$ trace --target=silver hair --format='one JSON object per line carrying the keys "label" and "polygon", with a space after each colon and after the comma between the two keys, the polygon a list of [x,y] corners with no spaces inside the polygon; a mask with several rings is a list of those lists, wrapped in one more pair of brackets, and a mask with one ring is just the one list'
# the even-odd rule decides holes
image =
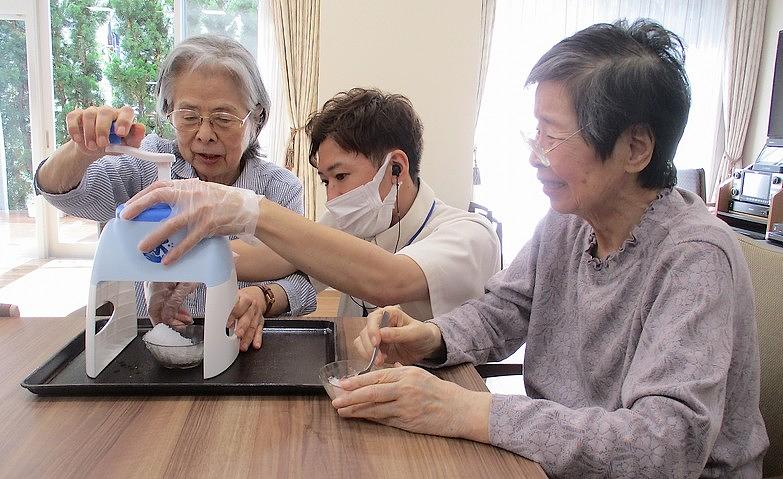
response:
{"label": "silver hair", "polygon": [[175,80],[180,74],[207,68],[222,67],[234,78],[247,101],[246,107],[255,113],[250,117],[256,119],[256,133],[250,147],[257,146],[256,138],[268,120],[270,104],[270,100],[254,58],[250,52],[239,43],[227,37],[209,34],[190,37],[178,44],[167,56],[160,67],[155,92],[157,99],[157,113],[163,117],[173,109],[173,93]]}

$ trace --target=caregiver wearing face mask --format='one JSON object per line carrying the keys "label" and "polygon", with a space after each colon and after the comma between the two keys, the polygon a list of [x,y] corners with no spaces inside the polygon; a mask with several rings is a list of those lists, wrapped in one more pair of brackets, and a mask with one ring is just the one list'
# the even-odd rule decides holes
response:
{"label": "caregiver wearing face mask", "polygon": [[142,242],[140,248],[148,251],[155,241],[186,225],[189,236],[165,257],[164,262],[171,263],[205,236],[252,230],[271,250],[259,253],[241,252],[237,272],[266,279],[298,269],[310,275],[314,282],[330,286],[342,292],[338,316],[365,316],[376,307],[399,304],[407,314],[423,320],[446,312],[483,293],[486,280],[499,270],[500,247],[496,234],[486,218],[449,206],[436,198],[432,189],[419,177],[422,142],[422,124],[407,97],[359,87],[337,95],[309,120],[306,128],[312,139],[310,158],[327,190],[327,211],[318,225],[262,197],[249,202],[234,188],[209,183],[185,181],[154,183],[127,203],[124,216],[129,219],[155,203],[164,202],[184,208],[178,216]]}

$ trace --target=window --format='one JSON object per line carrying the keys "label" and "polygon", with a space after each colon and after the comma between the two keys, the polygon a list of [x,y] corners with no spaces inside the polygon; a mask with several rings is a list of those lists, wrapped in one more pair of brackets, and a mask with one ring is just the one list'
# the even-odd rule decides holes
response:
{"label": "window", "polygon": [[[93,105],[130,105],[135,109],[138,121],[144,123],[149,132],[160,132],[160,124],[156,118],[153,92],[159,63],[171,49],[174,41],[173,28],[173,0],[50,0],[54,124],[55,130],[55,148],[68,140],[65,117],[72,110]],[[90,256],[99,232],[98,225],[94,222],[57,212],[48,226],[50,254],[61,256]],[[35,158],[35,164],[43,158]]]}
{"label": "window", "polygon": [[504,254],[512,259],[531,236],[537,223],[548,211],[549,202],[528,163],[519,131],[535,128],[535,120],[532,115],[534,90],[522,88],[528,73],[539,57],[560,40],[591,24],[625,18],[631,21],[640,17],[652,18],[679,35],[686,43],[686,66],[693,94],[689,121],[675,159],[677,168],[705,168],[708,178],[716,148],[716,136],[703,132],[716,132],[720,130],[723,23],[727,6],[726,0],[690,0],[679,2],[655,2],[635,0],[578,1],[574,0],[498,0],[488,69],[476,135],[477,159],[481,172],[482,184],[474,188],[475,201],[489,207],[504,224]]}
{"label": "window", "polygon": [[[65,215],[33,195],[32,178],[37,165],[46,155],[68,140],[65,117],[73,109],[102,104],[131,105],[148,130],[166,136],[174,134],[156,117],[154,91],[159,65],[179,38],[204,33],[224,34],[238,40],[255,55],[272,103],[269,120],[260,137],[261,146],[269,160],[282,164],[288,129],[287,107],[284,99],[271,12],[267,1],[249,0],[49,0],[50,23],[31,0],[5,0],[0,7],[0,167],[0,250],[11,252],[3,258],[15,258],[11,267],[38,256],[91,257],[100,230],[95,222]],[[49,49],[37,29],[51,24],[51,58],[44,55]],[[33,91],[51,92],[51,97],[29,94]]]}
{"label": "window", "polygon": [[0,239],[3,251],[0,266],[3,270],[15,267],[36,256],[35,239],[34,200],[32,182],[32,157],[29,86],[27,63],[26,22],[22,20],[4,19],[0,16]]}
{"label": "window", "polygon": [[185,38],[196,35],[209,33],[225,35],[236,40],[245,46],[258,59],[258,0],[227,1],[205,0],[183,0],[182,5],[184,21],[182,37]]}
{"label": "window", "polygon": [[281,165],[285,162],[283,155],[289,124],[275,41],[275,34],[272,14],[269,8],[269,1],[258,0],[179,0],[182,14],[182,37],[186,38],[190,36],[208,33],[228,36],[239,42],[249,50],[257,60],[262,79],[270,97],[271,109],[267,126],[263,129],[259,138],[262,154],[266,155],[267,159]]}

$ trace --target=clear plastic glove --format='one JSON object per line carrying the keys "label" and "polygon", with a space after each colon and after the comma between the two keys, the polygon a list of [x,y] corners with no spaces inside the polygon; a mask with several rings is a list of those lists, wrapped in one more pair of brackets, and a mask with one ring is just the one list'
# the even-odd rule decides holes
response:
{"label": "clear plastic glove", "polygon": [[150,319],[153,325],[160,323],[164,323],[175,329],[183,327],[193,323],[193,319],[189,312],[182,306],[187,296],[197,288],[198,283],[184,282],[144,282],[144,291],[148,306],[148,311]]}
{"label": "clear plastic glove", "polygon": [[137,194],[127,202],[122,215],[123,219],[131,219],[155,204],[164,203],[171,205],[177,214],[166,221],[139,243],[139,249],[146,252],[151,250],[180,229],[187,228],[187,234],[184,240],[175,246],[163,259],[163,264],[170,264],[175,261],[206,237],[226,235],[254,236],[259,213],[259,202],[263,195],[256,195],[254,191],[194,179],[155,182]]}

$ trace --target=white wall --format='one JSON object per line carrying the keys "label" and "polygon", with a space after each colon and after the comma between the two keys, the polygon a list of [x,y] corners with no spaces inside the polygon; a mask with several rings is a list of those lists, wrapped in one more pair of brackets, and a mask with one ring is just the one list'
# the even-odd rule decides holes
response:
{"label": "white wall", "polygon": [[[412,101],[424,124],[424,149],[420,175],[444,202],[465,209],[470,199],[472,175],[472,149],[480,48],[479,42],[481,2],[477,0],[455,0],[447,2],[436,0],[321,0],[320,44],[319,107],[336,93],[355,87],[376,87],[389,92],[404,94]],[[317,215],[321,214],[325,200],[324,188],[320,188]]]}
{"label": "white wall", "polygon": [[777,0],[769,0],[765,19],[764,36],[757,84],[751,120],[746,138],[746,142],[743,153],[743,165],[748,165],[753,162],[766,142],[770,108],[772,84],[778,36],[778,32],[783,29],[783,1]]}

